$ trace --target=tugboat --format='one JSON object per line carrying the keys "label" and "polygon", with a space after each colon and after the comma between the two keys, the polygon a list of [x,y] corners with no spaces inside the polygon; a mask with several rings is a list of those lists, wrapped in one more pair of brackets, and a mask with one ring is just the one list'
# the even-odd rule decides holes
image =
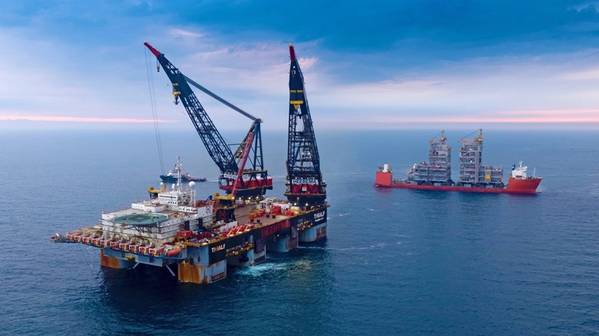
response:
{"label": "tugboat", "polygon": [[192,176],[183,169],[182,163],[180,157],[178,157],[176,162],[173,168],[165,175],[159,175],[163,183],[171,184],[175,184],[179,182],[181,183],[198,182],[205,182],[207,178],[198,178]]}

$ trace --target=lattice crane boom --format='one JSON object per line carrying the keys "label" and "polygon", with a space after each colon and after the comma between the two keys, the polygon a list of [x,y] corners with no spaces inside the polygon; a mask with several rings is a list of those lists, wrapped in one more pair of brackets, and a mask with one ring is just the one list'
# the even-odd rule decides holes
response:
{"label": "lattice crane boom", "polygon": [[309,107],[305,90],[304,78],[293,46],[289,45],[290,59],[289,86],[289,104],[288,143],[287,172],[287,188],[286,195],[290,201],[297,203],[302,206],[306,205],[324,204],[326,197],[326,184],[323,179],[321,171],[319,154]]}
{"label": "lattice crane boom", "polygon": [[[268,189],[272,189],[272,181],[264,167],[260,126],[261,120],[232,104],[186,76],[167,59],[164,54],[146,42],[144,44],[156,58],[172,84],[176,104],[181,101],[190,119],[206,148],[208,153],[219,169],[221,173],[219,180],[221,189],[234,196],[247,197],[262,197]],[[223,104],[252,120],[252,126],[242,142],[234,153],[224,139],[212,121],[210,117],[189,85],[194,86]],[[250,164],[246,166],[249,157]]]}

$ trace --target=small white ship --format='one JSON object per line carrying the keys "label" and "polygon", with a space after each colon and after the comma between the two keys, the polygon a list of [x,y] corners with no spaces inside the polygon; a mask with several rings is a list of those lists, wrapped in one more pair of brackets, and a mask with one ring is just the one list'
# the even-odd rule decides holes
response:
{"label": "small white ship", "polygon": [[200,178],[194,177],[184,170],[180,157],[178,157],[174,167],[170,169],[168,173],[164,175],[159,175],[163,183],[174,184],[178,183],[201,182],[205,182],[207,178]]}

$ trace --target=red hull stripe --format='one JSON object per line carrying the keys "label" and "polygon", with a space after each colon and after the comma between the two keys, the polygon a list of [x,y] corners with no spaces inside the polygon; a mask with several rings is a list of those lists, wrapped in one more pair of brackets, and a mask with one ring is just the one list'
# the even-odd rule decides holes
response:
{"label": "red hull stripe", "polygon": [[394,181],[389,185],[383,185],[377,184],[377,187],[391,188],[410,189],[417,190],[440,191],[469,192],[474,193],[493,193],[522,194],[536,194],[536,189],[541,179],[530,179],[530,183],[522,184],[516,183],[516,186],[510,185],[504,188],[490,188],[476,187],[454,186],[444,186],[422,185],[407,183],[399,181]]}

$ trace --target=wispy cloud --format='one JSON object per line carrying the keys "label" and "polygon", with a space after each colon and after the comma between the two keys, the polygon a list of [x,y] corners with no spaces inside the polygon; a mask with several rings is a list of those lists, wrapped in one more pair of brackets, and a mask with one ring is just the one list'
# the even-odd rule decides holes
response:
{"label": "wispy cloud", "polygon": [[588,118],[599,119],[599,108],[593,108],[591,109],[569,109],[527,110],[500,111],[496,113],[503,116],[532,116],[541,117],[560,118],[567,119],[571,117],[576,118]]}
{"label": "wispy cloud", "polygon": [[[364,81],[350,84],[340,83],[319,89],[317,93],[312,95],[313,108],[341,111],[337,114],[337,123],[390,126],[405,123],[532,123],[570,124],[575,123],[599,123],[599,95],[592,87],[599,84],[592,76],[597,66],[590,53],[556,54],[547,59],[530,58],[466,61],[452,64],[443,69],[415,74],[397,72],[391,75],[397,79],[378,81]],[[334,118],[324,117],[332,123]]]}
{"label": "wispy cloud", "polygon": [[153,119],[131,118],[100,117],[71,116],[51,115],[33,115],[13,114],[15,115],[0,114],[0,121],[25,121],[40,122],[63,123],[71,123],[114,124],[139,124],[162,123],[172,123],[174,120]]}
{"label": "wispy cloud", "polygon": [[[286,92],[285,88],[288,80],[289,59],[287,43],[268,41],[249,43],[233,43],[220,41],[210,37],[202,42],[192,46],[192,50],[189,54],[178,60],[181,68],[191,77],[197,78],[218,88],[253,94],[270,95],[279,95]],[[318,71],[310,73],[318,63],[318,56],[305,57],[300,56],[299,60],[304,72],[312,74],[311,81],[316,81],[318,76],[322,74]],[[300,43],[298,48],[313,48],[314,42]]]}
{"label": "wispy cloud", "polygon": [[558,111],[502,111],[491,113],[481,113],[477,115],[424,116],[394,115],[370,116],[362,116],[345,120],[332,120],[326,117],[322,120],[325,127],[330,128],[341,125],[346,127],[361,128],[367,127],[376,128],[394,128],[412,126],[439,127],[454,126],[477,127],[499,125],[525,125],[529,124],[542,125],[572,125],[599,126],[599,110],[587,111],[571,111],[562,110]]}
{"label": "wispy cloud", "polygon": [[169,33],[172,37],[177,38],[191,38],[196,39],[205,36],[204,34],[194,30],[190,30],[181,28],[170,28]]}
{"label": "wispy cloud", "polygon": [[[133,2],[132,7],[145,12],[132,18],[118,14],[102,21],[83,5],[78,7],[87,15],[75,18],[96,23],[80,25],[80,30],[73,31],[71,24],[77,25],[63,5],[38,13],[24,25],[11,27],[0,25],[0,45],[6,45],[0,66],[0,109],[0,121],[25,120],[94,123],[98,122],[145,123],[152,119],[141,42],[151,41],[188,75],[234,103],[264,119],[266,128],[285,128],[288,105],[287,87],[289,63],[287,41],[297,36],[285,32],[276,25],[250,29],[232,32],[215,23],[199,25],[191,20],[176,20],[177,15],[152,12],[162,7],[157,3]],[[599,87],[599,62],[593,49],[556,50],[540,53],[525,52],[496,43],[482,51],[467,43],[451,40],[438,42],[442,49],[436,49],[425,43],[418,45],[419,54],[397,42],[397,37],[384,48],[356,49],[333,46],[331,32],[339,27],[322,27],[330,34],[306,34],[296,46],[305,75],[308,95],[315,120],[333,126],[354,125],[366,127],[392,126],[404,123],[598,123],[599,95],[594,87]],[[173,107],[170,84],[164,73],[155,74],[153,59],[149,58],[151,69],[150,80],[155,86],[155,97],[160,120],[187,125],[188,121],[181,105]],[[560,27],[591,23],[598,3],[593,1],[551,9],[551,13],[564,11],[568,17]],[[245,121],[199,93],[198,95],[219,128],[247,128]],[[469,35],[451,22],[444,24],[426,21],[413,27],[429,24],[445,33]],[[402,36],[407,44],[433,40],[432,35]],[[69,22],[64,27],[58,22],[48,25],[54,15]],[[457,18],[461,14],[448,7],[446,15]],[[465,53],[475,49],[482,55],[475,56]],[[108,13],[112,8],[107,4],[99,9]],[[523,32],[538,27],[525,26]],[[48,26],[56,30],[48,34]],[[344,14],[353,17],[353,10]],[[468,37],[459,35],[458,41]],[[240,7],[250,6],[244,2]]]}
{"label": "wispy cloud", "polygon": [[593,10],[599,12],[599,1],[586,1],[570,7],[579,12],[586,10]]}
{"label": "wispy cloud", "polygon": [[561,78],[568,80],[578,81],[579,80],[599,80],[599,67],[592,67],[594,68],[589,68],[571,72],[567,72],[561,75]]}

